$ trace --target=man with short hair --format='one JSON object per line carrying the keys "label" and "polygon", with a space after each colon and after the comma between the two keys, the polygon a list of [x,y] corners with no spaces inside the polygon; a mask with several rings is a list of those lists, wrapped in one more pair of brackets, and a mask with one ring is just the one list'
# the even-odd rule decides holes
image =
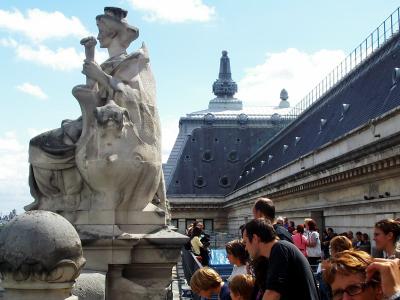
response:
{"label": "man with short hair", "polygon": [[266,218],[272,223],[275,230],[278,236],[281,240],[285,240],[290,242],[293,243],[293,241],[292,236],[284,226],[276,223],[274,223],[275,219],[275,208],[274,204],[272,200],[267,198],[258,198],[254,205],[252,210],[254,219],[261,218]]}
{"label": "man with short hair", "polygon": [[271,223],[266,218],[259,218],[251,221],[246,224],[244,232],[243,239],[246,245],[246,249],[254,260],[262,256],[269,258],[269,266],[267,270],[266,283],[266,290],[263,296],[262,300],[276,300],[297,299],[318,300],[319,296],[316,283],[309,264],[307,260],[295,245],[286,241],[277,239],[277,235]]}

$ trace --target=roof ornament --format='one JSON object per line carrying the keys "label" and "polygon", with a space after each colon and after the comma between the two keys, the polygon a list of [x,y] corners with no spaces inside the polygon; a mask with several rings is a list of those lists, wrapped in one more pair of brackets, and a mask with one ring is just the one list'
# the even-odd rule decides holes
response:
{"label": "roof ornament", "polygon": [[320,127],[319,134],[323,132],[322,131],[327,122],[327,119],[321,118],[320,121]]}
{"label": "roof ornament", "polygon": [[289,97],[287,92],[286,89],[282,89],[280,93],[280,98],[281,100],[279,104],[279,108],[288,108],[290,107],[290,103],[287,101]]}
{"label": "roof ornament", "polygon": [[350,104],[344,103],[342,105],[342,110],[340,118],[339,117],[339,122],[341,122],[344,118],[345,113],[348,111]]}
{"label": "roof ornament", "polygon": [[237,85],[232,79],[231,75],[230,60],[228,56],[228,53],[225,49],[222,53],[222,56],[220,60],[220,68],[219,75],[218,79],[214,82],[213,87],[213,92],[217,97],[226,98],[232,98],[237,91]]}

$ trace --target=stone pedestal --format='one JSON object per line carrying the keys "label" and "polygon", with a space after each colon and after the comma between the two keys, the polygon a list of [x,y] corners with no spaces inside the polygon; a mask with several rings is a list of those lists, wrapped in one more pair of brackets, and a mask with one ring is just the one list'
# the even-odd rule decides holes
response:
{"label": "stone pedestal", "polygon": [[26,282],[21,283],[14,280],[9,280],[2,281],[2,286],[5,288],[6,292],[3,297],[4,300],[68,300],[78,300],[78,297],[74,296],[71,296],[71,292],[74,282],[66,283],[38,283],[34,281]]}
{"label": "stone pedestal", "polygon": [[142,211],[128,210],[99,210],[77,211],[75,225],[81,240],[86,261],[85,270],[106,273],[106,300],[112,300],[146,300],[165,299],[167,288],[171,282],[172,268],[178,261],[181,248],[188,238],[166,226],[166,215],[165,211],[150,203]]}

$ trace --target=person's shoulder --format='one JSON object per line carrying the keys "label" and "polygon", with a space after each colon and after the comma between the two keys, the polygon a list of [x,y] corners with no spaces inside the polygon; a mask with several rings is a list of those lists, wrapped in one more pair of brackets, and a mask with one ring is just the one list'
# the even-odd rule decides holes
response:
{"label": "person's shoulder", "polygon": [[229,287],[228,286],[225,282],[221,288],[220,295],[219,293],[219,298],[222,300],[231,300]]}

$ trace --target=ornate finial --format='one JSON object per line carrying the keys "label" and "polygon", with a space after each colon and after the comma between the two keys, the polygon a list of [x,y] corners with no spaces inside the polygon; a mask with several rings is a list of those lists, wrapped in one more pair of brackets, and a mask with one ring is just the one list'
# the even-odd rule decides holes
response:
{"label": "ornate finial", "polygon": [[232,80],[231,76],[230,61],[228,55],[227,57],[228,52],[225,50],[223,51],[222,52],[222,56],[220,60],[220,65],[219,78],[214,82],[213,87],[213,93],[218,97],[227,97],[232,98],[233,96],[237,91],[237,84]]}
{"label": "ornate finial", "polygon": [[288,91],[287,93],[286,89],[282,89],[280,93],[280,99],[283,100],[287,100],[288,98]]}
{"label": "ornate finial", "polygon": [[280,97],[281,101],[280,100],[279,108],[286,108],[290,107],[290,105],[288,101],[287,101],[289,97],[288,96],[288,91],[287,93],[286,89],[282,89],[280,93]]}

